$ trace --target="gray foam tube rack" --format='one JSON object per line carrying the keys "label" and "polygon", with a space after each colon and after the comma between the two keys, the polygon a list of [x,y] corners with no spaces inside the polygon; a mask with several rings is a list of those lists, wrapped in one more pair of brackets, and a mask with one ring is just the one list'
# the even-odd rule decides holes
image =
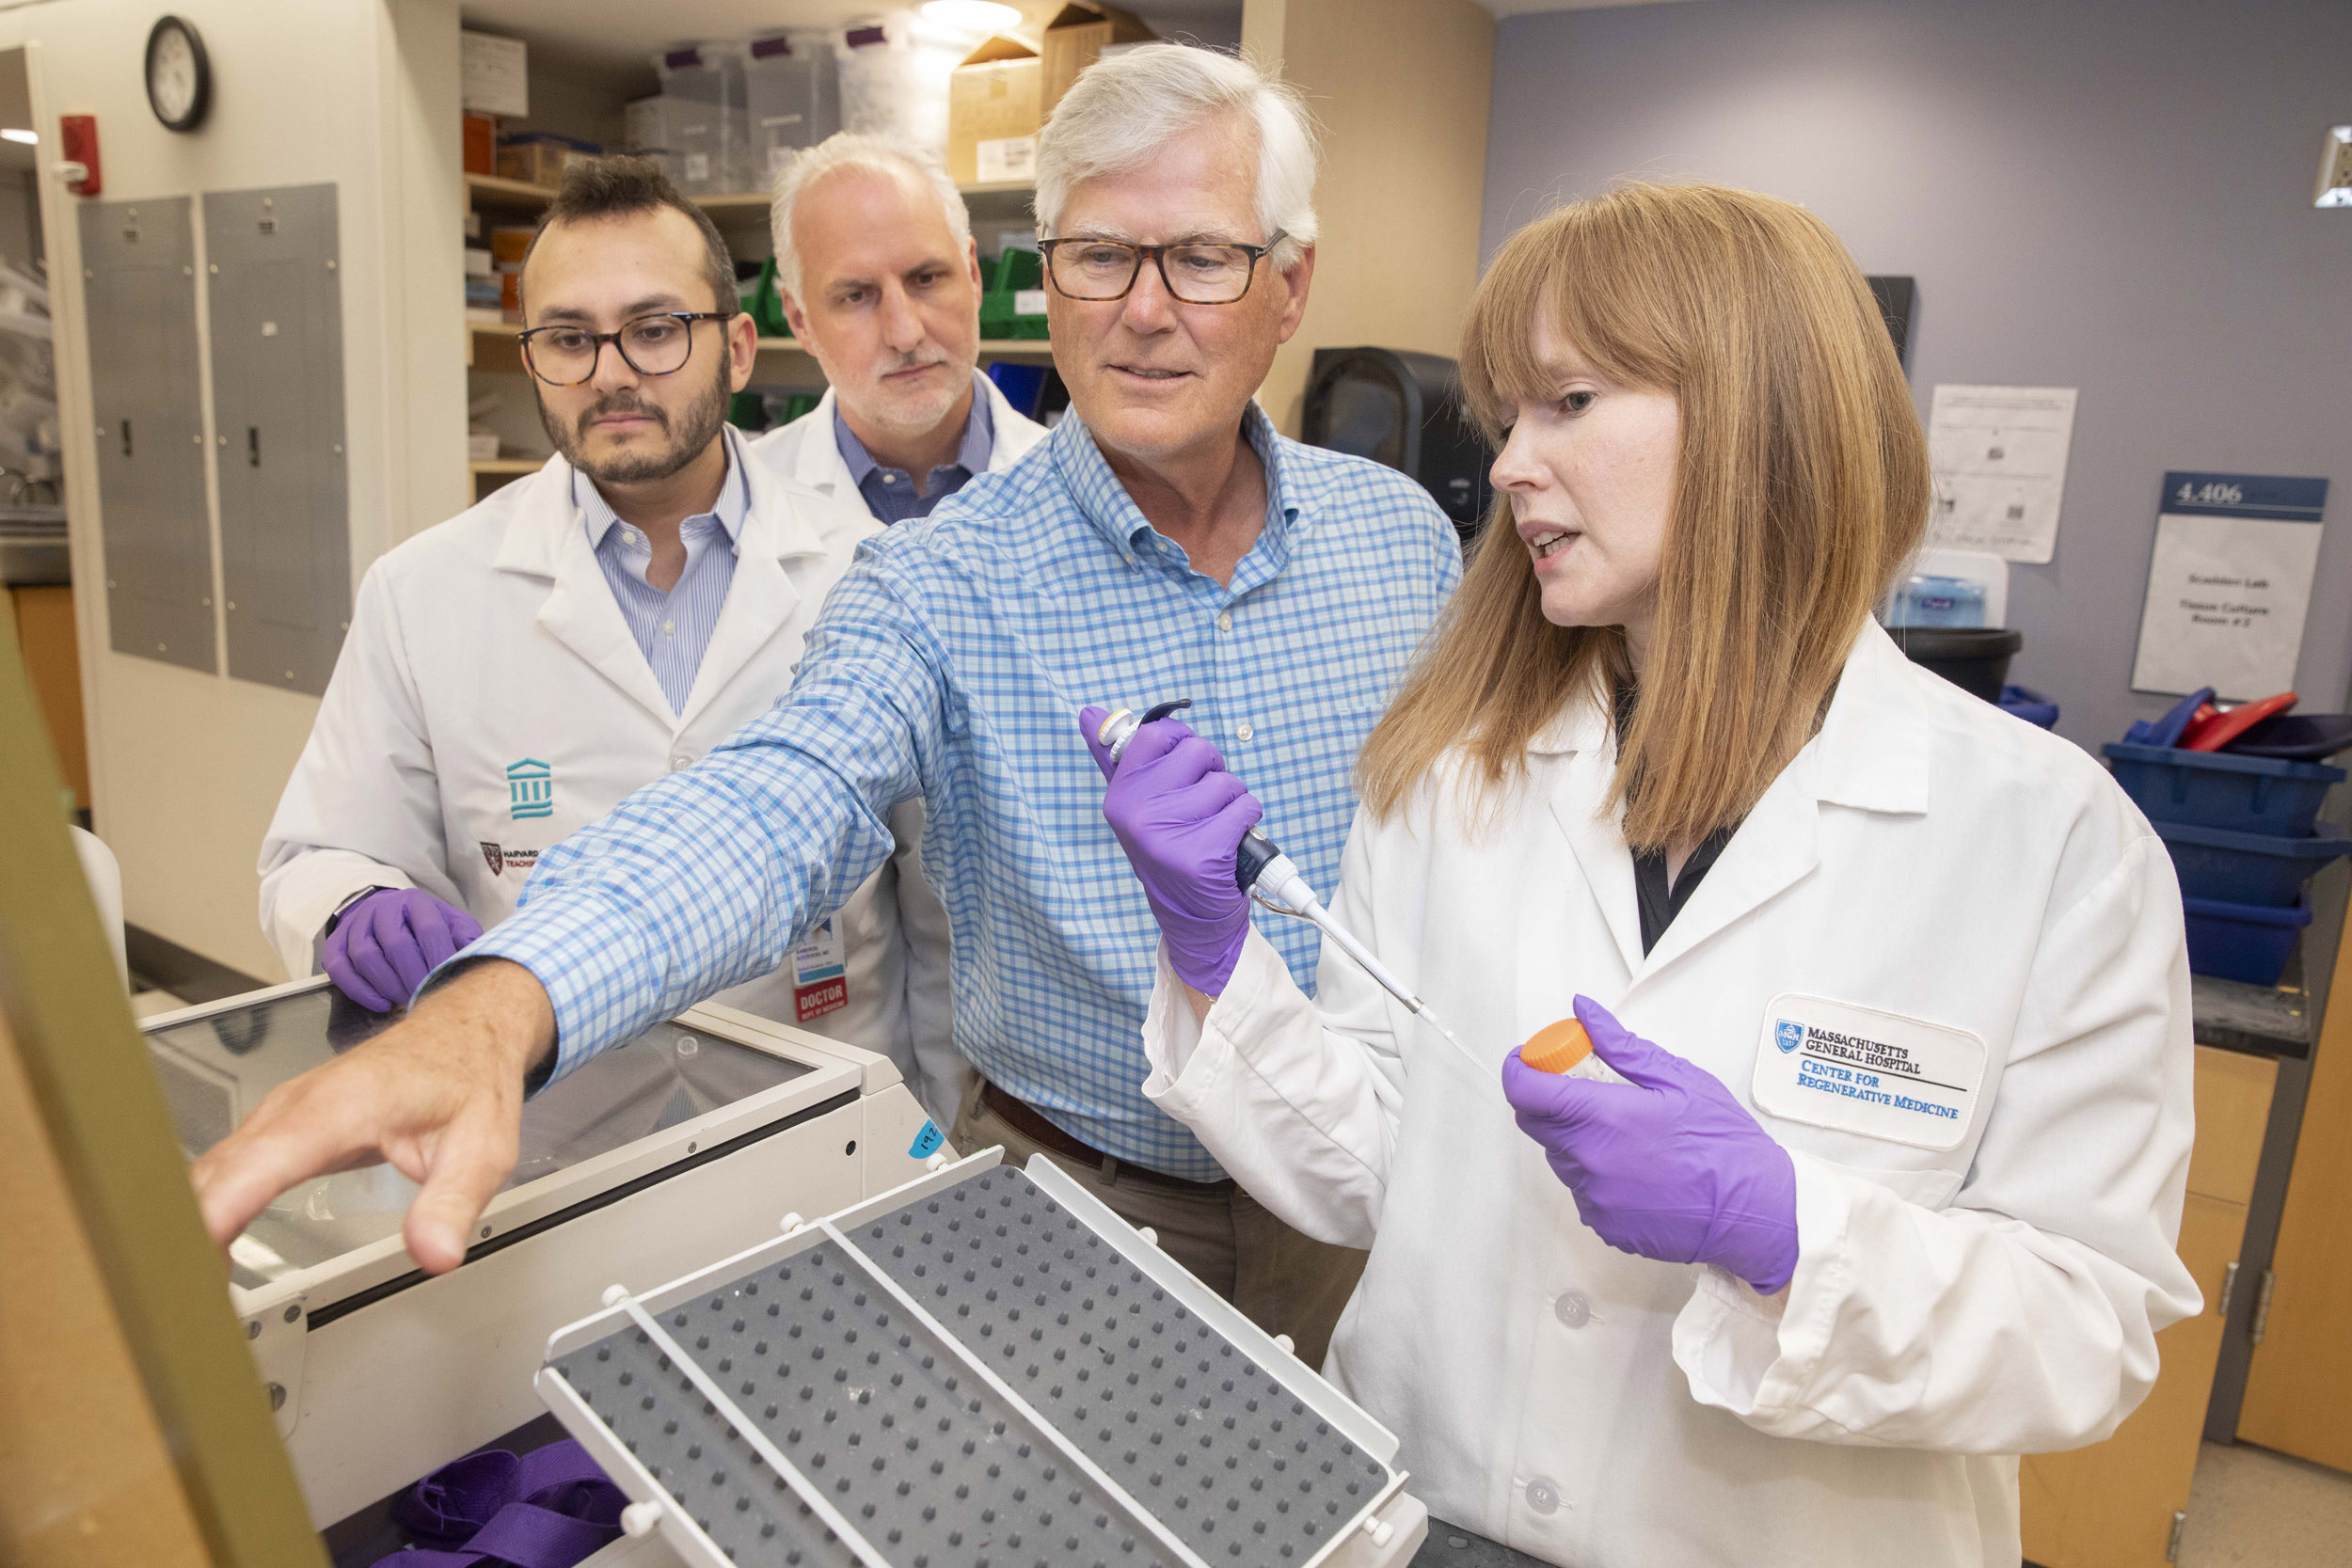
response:
{"label": "gray foam tube rack", "polygon": [[536,1384],[544,1401],[632,1500],[624,1521],[633,1535],[656,1528],[684,1563],[863,1568],[1380,1568],[1407,1561],[1426,1533],[1427,1515],[1393,1465],[1397,1438],[1045,1160],[1020,1171],[991,1148],[811,1226],[792,1222],[779,1238],[641,1295],[613,1286],[602,1311],[552,1335]]}

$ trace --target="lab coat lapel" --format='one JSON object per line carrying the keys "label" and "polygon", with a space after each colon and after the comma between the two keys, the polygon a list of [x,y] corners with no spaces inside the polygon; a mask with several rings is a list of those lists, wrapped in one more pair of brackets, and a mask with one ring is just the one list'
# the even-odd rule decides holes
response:
{"label": "lab coat lapel", "polygon": [[745,461],[739,445],[733,451],[746,478],[748,506],[737,547],[737,563],[721,613],[701,662],[679,725],[689,727],[748,663],[790,624],[802,601],[801,592],[782,564],[783,560],[825,553],[816,530],[755,461]]}
{"label": "lab coat lapel", "polygon": [[790,478],[846,505],[864,510],[864,501],[841,454],[835,434],[836,394],[829,387],[814,410],[800,422],[804,427],[796,452]]}
{"label": "lab coat lapel", "polygon": [[675,719],[645,657],[630,633],[588,538],[584,517],[571,497],[571,467],[559,456],[523,483],[533,490],[513,515],[496,568],[553,578],[550,589],[536,616],[536,623],[666,726],[675,726]]}
{"label": "lab coat lapel", "polygon": [[[1573,853],[1590,895],[1597,903],[1629,974],[1643,964],[1637,905],[1630,858],[1620,832],[1619,815],[1609,803],[1615,764],[1614,746],[1606,721],[1589,705],[1578,704],[1550,725],[1531,748],[1543,766],[1556,772],[1549,801],[1550,816]],[[1521,923],[1529,931],[1557,929],[1557,911],[1542,911],[1539,917]],[[1558,896],[1551,889],[1538,889],[1534,895],[1540,898]],[[1549,961],[1534,955],[1537,964],[1557,963],[1556,954]]]}
{"label": "lab coat lapel", "polygon": [[1921,814],[1929,808],[1932,736],[1913,695],[1916,673],[1874,621],[1867,621],[1853,642],[1820,729],[1775,780],[1652,951],[1643,974],[1654,974],[1757,911],[1809,875],[1818,864],[1820,816],[1825,808],[1842,807],[1894,814]]}
{"label": "lab coat lapel", "polygon": [[1774,783],[1735,833],[1729,845],[1649,953],[1641,977],[1653,975],[1760,908],[1808,875],[1818,865],[1819,795],[1811,785],[1816,758],[1803,752]]}

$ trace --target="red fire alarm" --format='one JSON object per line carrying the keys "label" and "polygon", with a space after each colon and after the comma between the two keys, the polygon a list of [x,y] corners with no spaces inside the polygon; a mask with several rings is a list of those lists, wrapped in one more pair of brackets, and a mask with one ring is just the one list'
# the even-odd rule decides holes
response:
{"label": "red fire alarm", "polygon": [[59,123],[61,160],[57,170],[72,194],[92,198],[102,194],[103,184],[97,125],[95,115],[61,115]]}

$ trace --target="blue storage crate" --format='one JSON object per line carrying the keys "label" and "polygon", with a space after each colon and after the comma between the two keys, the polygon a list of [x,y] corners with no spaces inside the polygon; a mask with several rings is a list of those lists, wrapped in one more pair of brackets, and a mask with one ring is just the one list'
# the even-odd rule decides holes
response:
{"label": "blue storage crate", "polygon": [[2118,783],[2152,821],[2185,823],[2241,832],[2293,836],[2310,835],[2328,787],[2346,779],[2346,770],[2322,764],[2116,742],[2102,747]]}
{"label": "blue storage crate", "polygon": [[2288,836],[2227,831],[2190,824],[2159,821],[2152,824],[2169,848],[2185,897],[2217,899],[2238,904],[2281,907],[2297,903],[2303,883],[2331,860],[2352,852],[2352,839],[2338,835]]}
{"label": "blue storage crate", "polygon": [[2184,899],[2187,953],[2192,973],[2262,986],[2277,986],[2303,930],[2314,918],[2308,905],[2276,908],[2190,897]]}

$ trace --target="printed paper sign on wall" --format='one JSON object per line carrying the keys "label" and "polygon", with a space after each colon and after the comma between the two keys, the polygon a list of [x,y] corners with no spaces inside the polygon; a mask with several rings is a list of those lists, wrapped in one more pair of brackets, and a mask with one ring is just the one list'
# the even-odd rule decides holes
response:
{"label": "printed paper sign on wall", "polygon": [[2053,559],[2077,393],[2076,389],[1943,385],[1935,387],[1928,436],[1936,493],[1931,515],[1931,543],[1944,547],[1990,552],[2017,562],[2046,563]]}
{"label": "printed paper sign on wall", "polygon": [[2180,695],[2211,685],[2221,699],[2240,702],[2292,689],[2319,546],[2328,480],[2169,471],[2165,483],[2132,681],[2137,690]]}

